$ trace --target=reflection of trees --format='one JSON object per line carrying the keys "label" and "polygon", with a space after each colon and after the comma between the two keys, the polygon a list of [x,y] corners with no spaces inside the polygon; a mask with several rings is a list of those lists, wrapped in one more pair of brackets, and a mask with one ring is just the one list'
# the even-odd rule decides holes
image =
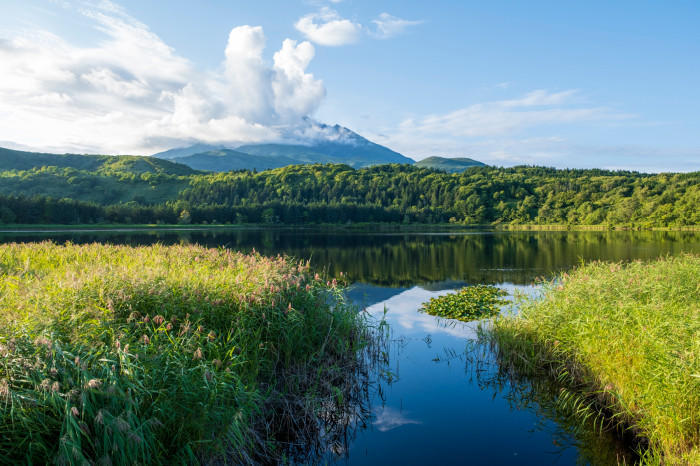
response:
{"label": "reflection of trees", "polygon": [[[70,240],[79,243],[96,241],[137,244],[193,242],[212,247],[223,246],[247,251],[254,248],[265,254],[286,253],[304,259],[310,258],[315,267],[328,269],[331,274],[346,272],[351,280],[383,286],[404,287],[447,280],[489,284],[507,282],[518,284],[530,284],[537,276],[547,276],[585,260],[615,260],[648,259],[684,251],[700,251],[700,234],[692,232],[634,232],[614,231],[592,232],[504,232],[453,234],[421,234],[413,233],[387,234],[349,233],[333,231],[278,229],[245,229],[209,231],[92,234],[54,234],[53,238],[59,242]],[[0,236],[0,241],[34,241],[45,239],[47,235]]]}
{"label": "reflection of trees", "polygon": [[306,374],[302,371],[287,373],[282,372],[277,376],[284,378],[292,376],[293,386],[306,395],[300,398],[296,392],[289,395],[267,400],[264,411],[273,414],[264,420],[267,437],[276,439],[281,447],[266,457],[256,458],[256,461],[272,464],[326,464],[348,456],[349,446],[359,433],[370,425],[373,415],[372,400],[382,399],[383,388],[396,381],[396,374],[390,367],[390,357],[396,344],[390,340],[390,329],[384,320],[377,321],[370,318],[361,338],[362,344],[356,351],[338,355],[333,361],[327,361],[328,366],[323,379],[298,379],[295,374]]}
{"label": "reflection of trees", "polygon": [[599,465],[616,464],[636,464],[639,460],[633,439],[624,439],[624,433],[612,424],[607,422],[602,414],[579,406],[575,409],[569,404],[560,402],[563,386],[553,377],[524,375],[516,370],[516,365],[500,358],[497,349],[488,341],[488,337],[484,337],[477,341],[470,341],[467,346],[465,370],[468,376],[476,381],[481,389],[500,396],[507,401],[512,410],[525,410],[533,412],[538,420],[535,429],[549,432],[552,437],[553,455],[562,454],[567,448],[576,447],[578,454],[578,463]]}

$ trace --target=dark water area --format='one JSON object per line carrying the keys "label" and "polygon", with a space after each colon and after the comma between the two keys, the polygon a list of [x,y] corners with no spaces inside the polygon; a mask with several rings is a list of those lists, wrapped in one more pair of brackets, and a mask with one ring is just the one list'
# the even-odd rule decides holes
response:
{"label": "dark water area", "polygon": [[298,228],[294,229],[239,229],[172,231],[154,230],[82,232],[74,231],[7,233],[0,232],[0,243],[51,240],[58,243],[69,241],[77,244],[99,242],[133,245],[194,243],[210,247],[225,247],[246,252],[254,250],[270,255],[282,253],[310,260],[315,267],[326,269],[330,274],[347,273],[352,281],[384,287],[405,288],[419,285],[439,289],[447,282],[496,284],[505,282],[529,286],[537,277],[550,277],[556,272],[569,269],[583,261],[601,260],[616,261],[653,258],[685,252],[700,252],[700,233],[673,231],[636,231],[574,232],[560,231],[538,232],[476,231],[454,232],[354,232]]}
{"label": "dark water area", "polygon": [[0,242],[69,241],[76,243],[99,242],[135,245],[191,243],[273,255],[282,253],[305,259],[334,275],[344,272],[353,283],[347,296],[378,319],[385,317],[391,330],[386,366],[369,382],[365,410],[369,414],[351,424],[341,445],[335,444],[316,458],[320,463],[358,464],[610,464],[635,461],[631,447],[611,433],[600,433],[584,428],[559,414],[551,403],[556,394],[546,382],[518,379],[502,371],[489,348],[475,342],[477,323],[464,323],[437,318],[418,312],[421,303],[467,284],[494,284],[510,292],[538,293],[533,283],[540,277],[549,278],[586,260],[625,261],[700,251],[700,234],[691,232],[435,232],[352,232],[306,229],[241,229],[233,230],[171,232],[163,231],[16,233],[0,233]]}

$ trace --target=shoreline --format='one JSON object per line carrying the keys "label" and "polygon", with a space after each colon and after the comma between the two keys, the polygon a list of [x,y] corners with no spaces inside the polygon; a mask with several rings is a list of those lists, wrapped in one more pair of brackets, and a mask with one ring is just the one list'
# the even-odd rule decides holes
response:
{"label": "shoreline", "polygon": [[592,419],[602,427],[634,435],[643,463],[693,464],[700,459],[700,440],[698,436],[700,396],[694,374],[700,373],[699,359],[693,356],[697,331],[697,313],[700,309],[697,291],[697,278],[700,274],[700,256],[687,254],[678,257],[657,259],[649,262],[613,263],[592,262],[562,275],[548,285],[541,300],[522,299],[519,314],[497,318],[485,334],[498,352],[499,363],[515,376],[548,378],[560,387],[557,403],[562,410],[572,411],[584,421]]}
{"label": "shoreline", "polygon": [[468,231],[515,232],[538,232],[561,231],[581,232],[594,231],[600,232],[611,231],[641,231],[700,232],[700,225],[656,227],[643,227],[624,225],[489,225],[421,224],[373,223],[339,224],[247,224],[196,224],[186,225],[174,224],[170,225],[156,224],[81,224],[77,225],[55,224],[46,224],[36,225],[30,224],[0,225],[0,234],[15,233],[94,233],[160,231],[207,231],[277,229],[356,231],[360,232],[369,229],[381,232],[410,232],[433,231],[456,232]]}

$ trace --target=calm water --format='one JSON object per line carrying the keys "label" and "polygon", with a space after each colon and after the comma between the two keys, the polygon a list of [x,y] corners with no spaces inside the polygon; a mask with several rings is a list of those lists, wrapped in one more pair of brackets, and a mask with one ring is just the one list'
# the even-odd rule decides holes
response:
{"label": "calm water", "polygon": [[442,320],[417,312],[422,302],[467,284],[484,283],[498,285],[509,291],[537,292],[532,283],[539,277],[550,277],[583,261],[647,259],[685,252],[700,253],[700,234],[685,232],[481,232],[449,233],[385,233],[279,229],[228,231],[0,234],[0,242],[53,240],[79,243],[95,241],[136,245],[158,242],[168,244],[184,242],[249,251],[255,249],[266,254],[285,253],[310,260],[315,267],[327,269],[332,275],[345,271],[354,283],[349,293],[350,298],[378,317],[385,313],[391,329],[389,364],[391,382],[385,377],[375,380],[369,389],[369,418],[348,433],[347,444],[339,446],[321,460],[346,464],[402,463],[407,464],[540,464],[613,463],[627,453],[628,448],[612,436],[574,430],[550,408],[547,390],[536,381],[514,380],[502,374],[488,349],[474,345],[475,325]]}

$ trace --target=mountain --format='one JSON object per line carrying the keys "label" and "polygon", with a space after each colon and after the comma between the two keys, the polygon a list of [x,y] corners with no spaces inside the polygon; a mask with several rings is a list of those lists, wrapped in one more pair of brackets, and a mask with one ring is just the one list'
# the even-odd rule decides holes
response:
{"label": "mountain", "polygon": [[441,170],[450,173],[456,173],[461,172],[470,167],[477,166],[485,166],[485,164],[481,162],[468,158],[451,158],[432,156],[419,161],[414,164],[418,167]]}
{"label": "mountain", "polygon": [[[0,149],[0,196],[24,196],[28,198],[39,196],[56,200],[67,199],[104,205],[119,204],[133,202],[145,205],[162,203],[174,199],[190,184],[191,176],[202,173],[182,164],[147,156],[58,154]],[[66,215],[72,215],[62,207],[56,208]],[[39,210],[43,209],[39,203]]]}
{"label": "mountain", "polygon": [[260,170],[297,164],[332,163],[342,163],[357,168],[373,165],[394,163],[403,164],[413,164],[414,160],[373,142],[346,128],[338,125],[331,126],[314,122],[309,127],[312,131],[313,137],[303,134],[290,134],[288,139],[307,139],[309,143],[277,143],[249,144],[230,149],[202,144],[198,144],[188,147],[173,149],[155,154],[154,157],[173,160],[199,170],[224,171],[243,169],[255,169]]}
{"label": "mountain", "polygon": [[225,147],[198,143],[187,147],[175,148],[154,154],[151,156],[161,159],[171,160],[185,157],[201,153],[223,149]]}
{"label": "mountain", "polygon": [[413,164],[415,161],[381,145],[372,142],[352,131],[338,125],[333,126],[319,125],[320,131],[324,133],[325,139],[316,140],[308,144],[257,144],[240,146],[236,150],[254,155],[267,156],[282,156],[292,158],[299,161],[298,163],[343,163],[356,168],[380,164],[396,163],[401,164]]}
{"label": "mountain", "polygon": [[300,163],[299,161],[288,157],[272,155],[273,156],[258,156],[229,149],[222,149],[218,150],[212,150],[175,159],[179,163],[186,165],[194,169],[221,172],[245,169],[261,171]]}
{"label": "mountain", "polygon": [[122,155],[118,156],[106,155],[56,154],[22,151],[0,148],[0,170],[29,170],[44,167],[71,168],[78,170],[103,173],[125,173],[136,174],[149,173],[181,176],[194,174],[196,171],[185,165],[161,159],[144,156],[136,156]]}

